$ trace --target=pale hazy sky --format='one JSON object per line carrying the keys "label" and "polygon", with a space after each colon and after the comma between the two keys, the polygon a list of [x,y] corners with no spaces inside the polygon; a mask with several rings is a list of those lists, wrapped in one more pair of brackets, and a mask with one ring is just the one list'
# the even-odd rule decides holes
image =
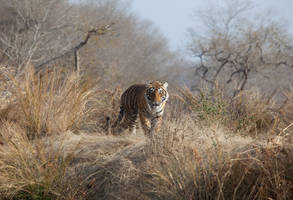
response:
{"label": "pale hazy sky", "polygon": [[[170,41],[170,46],[174,49],[181,46],[185,36],[187,28],[192,26],[194,23],[192,17],[192,15],[196,9],[200,9],[214,2],[220,3],[222,0],[132,0],[132,11],[136,13],[140,18],[145,19],[151,20]],[[288,23],[289,29],[293,34],[293,0],[253,0],[257,8],[261,12],[266,9],[270,9],[272,15],[284,22]]]}

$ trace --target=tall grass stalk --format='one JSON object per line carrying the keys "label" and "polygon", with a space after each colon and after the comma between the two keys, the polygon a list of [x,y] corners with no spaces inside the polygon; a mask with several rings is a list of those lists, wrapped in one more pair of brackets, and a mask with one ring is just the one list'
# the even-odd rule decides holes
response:
{"label": "tall grass stalk", "polygon": [[93,95],[94,91],[90,80],[78,78],[75,73],[66,74],[59,70],[55,70],[51,72],[46,73],[41,76],[37,75],[32,67],[29,67],[25,72],[23,78],[17,79],[13,77],[11,78],[13,83],[12,92],[15,98],[15,106],[18,110],[17,114],[19,115],[17,119],[27,130],[28,135],[30,139],[44,135],[49,135],[62,133],[68,130],[78,129],[81,123],[87,115],[90,110],[85,107]]}

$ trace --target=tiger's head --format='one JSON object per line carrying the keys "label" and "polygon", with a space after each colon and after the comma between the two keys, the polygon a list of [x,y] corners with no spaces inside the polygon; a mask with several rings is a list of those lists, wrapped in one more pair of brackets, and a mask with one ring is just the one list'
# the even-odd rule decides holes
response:
{"label": "tiger's head", "polygon": [[148,104],[151,108],[158,108],[164,106],[166,101],[168,100],[169,95],[167,91],[168,84],[166,81],[163,85],[161,82],[157,81],[150,81],[146,83],[146,88],[145,97]]}

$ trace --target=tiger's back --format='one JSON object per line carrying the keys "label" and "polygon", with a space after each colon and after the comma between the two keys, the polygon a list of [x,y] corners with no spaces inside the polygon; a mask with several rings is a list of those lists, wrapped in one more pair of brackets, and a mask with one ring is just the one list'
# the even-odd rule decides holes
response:
{"label": "tiger's back", "polygon": [[119,126],[119,132],[125,129],[129,128],[131,132],[135,132],[137,124],[137,119],[139,115],[142,127],[147,135],[151,133],[155,130],[159,131],[162,116],[164,111],[165,104],[169,96],[167,91],[168,83],[163,84],[158,81],[153,81],[146,84],[138,84],[130,86],[121,96],[120,108],[120,112],[118,118],[112,127],[115,128]]}
{"label": "tiger's back", "polygon": [[146,102],[143,100],[145,89],[146,91],[146,86],[143,84],[137,84],[131,86],[122,94],[121,99],[121,105],[125,110],[138,113],[139,109],[140,106],[141,108],[141,104],[143,104]]}

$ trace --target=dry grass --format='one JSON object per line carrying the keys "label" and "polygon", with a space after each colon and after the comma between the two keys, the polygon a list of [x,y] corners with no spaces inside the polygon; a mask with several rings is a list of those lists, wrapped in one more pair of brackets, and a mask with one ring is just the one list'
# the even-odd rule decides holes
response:
{"label": "dry grass", "polygon": [[278,112],[274,108],[274,104],[271,98],[267,98],[262,95],[256,90],[249,90],[243,91],[233,98],[226,97],[222,92],[218,91],[211,95],[206,92],[201,92],[200,95],[196,96],[188,89],[184,89],[180,91],[186,105],[196,115],[196,119],[201,123],[202,122],[206,125],[210,126],[217,122],[224,124],[235,131],[256,136],[260,134],[268,134],[272,131],[280,130],[281,120]]}
{"label": "dry grass", "polygon": [[73,73],[69,74],[57,70],[40,76],[34,72],[33,68],[28,68],[22,77],[15,78],[10,73],[6,72],[1,74],[6,78],[1,81],[6,85],[1,89],[1,94],[10,94],[6,96],[1,95],[1,105],[5,105],[1,107],[0,136],[0,189],[1,199],[76,199],[82,196],[81,187],[75,176],[70,176],[70,164],[73,159],[72,155],[76,149],[72,148],[70,152],[65,153],[62,142],[65,140],[61,137],[55,138],[51,136],[63,134],[69,130],[79,130],[81,125],[86,122],[92,107],[87,107],[94,93],[94,90],[90,80],[84,80]]}
{"label": "dry grass", "polygon": [[[242,94],[229,102],[219,93],[213,96],[203,93],[199,96],[194,96],[189,90],[182,90],[178,94],[172,93],[166,109],[162,130],[151,139],[145,137],[142,130],[135,135],[126,134],[121,136],[107,135],[105,131],[106,117],[115,120],[118,113],[121,89],[109,90],[92,86],[88,80],[82,80],[74,75],[56,71],[43,75],[42,79],[35,75],[32,69],[29,69],[21,80],[12,78],[1,90],[12,94],[2,99],[6,106],[0,109],[1,116],[0,129],[0,199],[139,199],[143,200],[158,199],[268,199],[293,199],[293,165],[292,122],[290,117],[292,113],[290,93],[287,103],[283,108],[283,120],[274,127],[269,122],[276,115],[271,110],[271,103],[251,93]],[[256,137],[251,132],[258,133],[263,131],[262,137]],[[257,127],[259,123],[265,125]]]}
{"label": "dry grass", "polygon": [[110,118],[110,123],[112,123],[116,120],[119,113],[120,105],[120,99],[122,92],[121,88],[116,88],[114,89],[97,89],[93,99],[90,102],[91,113],[88,119],[88,124],[91,124],[92,130],[103,134],[108,134],[108,130],[107,129],[109,125],[107,119],[108,118]]}
{"label": "dry grass", "polygon": [[256,135],[259,133],[269,132],[271,130],[275,130],[279,125],[280,121],[278,113],[274,109],[274,104],[271,98],[264,97],[259,91],[255,89],[244,91],[238,94],[233,100],[231,104],[231,119],[236,129],[244,130],[245,131]]}
{"label": "dry grass", "polygon": [[[34,71],[32,66],[25,71],[23,78],[16,79],[10,75],[11,83],[10,91],[12,94],[13,102],[9,105],[14,108],[10,110],[11,114],[7,118],[11,120],[15,120],[27,129],[27,133],[30,139],[46,134],[47,135],[57,134],[65,132],[67,130],[79,129],[81,123],[87,116],[90,111],[85,107],[94,93],[90,80],[83,80],[75,75],[75,73],[65,74],[58,70],[45,74],[40,78]],[[4,114],[9,115],[9,112]]]}
{"label": "dry grass", "polygon": [[0,147],[0,189],[1,199],[5,198],[10,199],[76,199],[80,195],[77,186],[79,184],[74,185],[73,179],[69,181],[66,177],[67,172],[71,158],[69,155],[65,156],[61,145],[57,148],[54,147],[54,142],[47,138],[46,141],[38,140],[31,141],[28,137],[26,131],[16,124],[9,122],[3,122],[0,131],[0,137],[4,143]]}
{"label": "dry grass", "polygon": [[284,126],[288,125],[288,124],[293,122],[293,87],[291,88],[290,88],[288,92],[285,93],[285,94],[287,98],[287,100],[281,108],[280,110],[280,114],[283,122],[284,121],[285,122]]}
{"label": "dry grass", "polygon": [[253,139],[249,137],[233,136],[224,130],[218,129],[213,131],[212,129],[197,130],[194,125],[193,133],[189,133],[191,137],[186,136],[181,143],[181,148],[164,148],[152,157],[144,172],[144,193],[152,199],[291,199],[293,194],[293,186],[292,182],[293,172],[292,164],[293,158],[292,153],[293,147],[291,142],[284,142],[286,138],[282,138],[283,143],[277,143],[275,139],[268,142]]}
{"label": "dry grass", "polygon": [[[221,125],[217,127],[208,127],[198,126],[191,116],[176,122],[165,121],[163,130],[150,141],[142,136],[142,131],[135,135],[128,135],[119,137],[109,136],[89,136],[83,135],[67,138],[67,145],[74,145],[75,137],[79,138],[83,148],[78,156],[81,160],[75,167],[76,175],[83,177],[88,194],[87,199],[190,199],[291,199],[293,194],[293,165],[293,146],[288,137],[278,135],[270,139],[255,139],[249,136],[236,135]],[[96,159],[92,156],[96,154]]]}

